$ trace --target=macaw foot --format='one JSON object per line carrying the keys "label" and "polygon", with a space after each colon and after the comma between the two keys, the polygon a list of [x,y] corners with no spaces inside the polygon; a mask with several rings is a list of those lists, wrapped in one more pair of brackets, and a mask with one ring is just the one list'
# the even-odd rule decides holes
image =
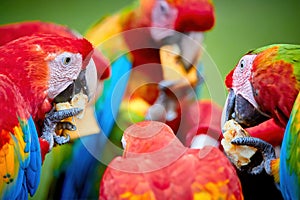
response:
{"label": "macaw foot", "polygon": [[263,172],[263,170],[265,170],[267,174],[272,175],[271,161],[276,159],[275,151],[272,145],[258,138],[250,137],[240,137],[242,138],[237,138],[232,140],[231,143],[237,145],[244,145],[256,148],[258,153],[261,154],[258,156],[254,155],[251,159],[251,164],[250,162],[246,168],[247,172],[251,174],[259,174]]}
{"label": "macaw foot", "polygon": [[71,131],[76,130],[76,126],[68,122],[62,122],[60,121],[78,114],[83,110],[79,108],[74,108],[70,109],[67,109],[58,111],[52,110],[48,113],[47,113],[45,118],[44,120],[44,124],[42,132],[41,138],[45,139],[49,144],[49,152],[51,151],[55,143],[61,145],[66,143],[70,141],[70,137],[69,135],[63,136],[56,135],[55,131],[57,128],[61,128],[66,129]]}
{"label": "macaw foot", "polygon": [[56,129],[60,130],[61,129],[66,129],[71,131],[75,131],[77,128],[75,125],[69,122],[58,122],[56,126]]}

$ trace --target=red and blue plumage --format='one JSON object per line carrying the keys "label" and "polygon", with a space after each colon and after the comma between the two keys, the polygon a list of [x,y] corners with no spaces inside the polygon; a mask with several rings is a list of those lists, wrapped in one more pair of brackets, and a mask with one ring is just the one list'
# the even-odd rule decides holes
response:
{"label": "red and blue plumage", "polygon": [[2,74],[0,76],[0,94],[1,100],[0,105],[2,114],[0,121],[1,130],[0,134],[0,173],[1,171],[0,191],[1,199],[28,199],[28,193],[32,196],[35,192],[39,183],[41,166],[42,161],[38,137],[37,131],[34,122],[27,109],[26,102],[14,84],[14,83]]}
{"label": "red and blue plumage", "polygon": [[[81,70],[86,68],[93,48],[91,44],[85,39],[75,39],[51,35],[39,34],[34,36],[22,37],[5,44],[0,47],[0,93],[1,97],[0,106],[1,113],[3,113],[0,117],[0,158],[1,172],[0,191],[1,199],[24,199],[28,198],[28,192],[31,196],[36,192],[39,182],[42,163],[42,156],[49,151],[49,140],[38,137],[44,134],[46,114],[52,109],[52,103],[55,97],[65,90],[69,83],[74,81],[60,76],[52,72],[63,67],[70,67],[70,68],[61,69],[68,72],[70,69],[71,76],[74,72],[74,78],[79,74]],[[46,144],[46,152],[41,152],[40,144]],[[70,59],[69,66],[64,62],[64,58]]]}
{"label": "red and blue plumage", "polygon": [[[112,65],[111,77],[107,80],[105,80],[103,93],[96,103],[95,109],[98,122],[102,131],[98,134],[92,135],[82,139],[76,142],[70,169],[66,171],[65,181],[62,194],[63,198],[79,198],[96,197],[96,190],[92,190],[95,185],[94,180],[99,182],[102,176],[99,168],[104,165],[98,159],[106,160],[102,157],[103,153],[102,150],[103,138],[107,140],[106,136],[110,136],[110,140],[117,140],[118,145],[120,142],[120,135],[122,131],[118,124],[125,124],[130,123],[127,116],[120,120],[122,106],[120,106],[124,96],[126,99],[122,102],[129,101],[130,96],[128,88],[133,88],[138,84],[135,80],[149,80],[156,83],[162,80],[162,70],[160,65],[160,60],[159,49],[162,45],[162,41],[155,41],[150,32],[151,28],[156,26],[174,31],[181,31],[186,34],[189,31],[206,31],[212,28],[214,24],[214,11],[212,3],[206,0],[172,1],[161,1],[153,0],[149,1],[141,0],[119,12],[100,21],[88,30],[85,36],[88,39],[102,50],[111,59]],[[151,17],[155,5],[158,10],[158,5],[166,2],[167,8],[178,10],[178,16],[174,16],[170,17],[170,21],[178,19],[174,26],[164,27],[162,23],[154,25]],[[157,84],[146,84],[147,89],[141,91],[138,95],[153,104],[158,94]],[[98,146],[98,154],[92,153],[94,148],[86,149],[87,143],[90,146]],[[113,150],[109,149],[107,154],[117,154]],[[78,175],[78,171],[83,172],[88,175],[84,176]],[[82,158],[88,166],[82,165]],[[188,8],[194,12],[188,12],[186,8]],[[78,192],[77,188],[80,188],[82,192]],[[108,149],[110,145],[108,145],[104,148]],[[139,115],[140,119],[145,117]]]}
{"label": "red and blue plumage", "polygon": [[300,152],[300,96],[299,93],[292,110],[290,116],[289,120],[286,127],[284,137],[282,143],[280,154],[279,169],[279,184],[282,194],[285,199],[299,199],[300,197]]}
{"label": "red and blue plumage", "polygon": [[[20,37],[27,36],[39,33],[49,34],[53,34],[73,38],[83,38],[80,34],[66,26],[61,25],[49,22],[37,21],[25,21],[16,23],[1,25],[0,28],[0,44],[4,46],[4,44]],[[64,155],[64,160],[68,160],[67,157],[71,158],[70,149],[67,145],[66,147],[60,149],[60,151],[55,150],[50,154],[53,161],[46,160],[46,165],[44,165],[43,169],[49,171],[50,169],[52,173],[64,173],[66,161],[60,162],[62,155]],[[98,81],[101,81],[109,76],[110,72],[109,68],[109,62],[99,51],[95,50],[93,53],[92,57],[96,65],[97,72],[98,76]],[[52,176],[51,181],[46,176],[40,180],[42,185],[40,187],[41,191],[38,192],[37,198],[40,198],[42,194],[42,196],[47,196],[51,193],[47,194],[45,191],[49,191],[49,180],[52,185],[59,183],[56,181],[62,181]],[[40,142],[43,154],[42,155],[42,160],[44,160],[45,155],[48,151],[49,148],[48,143],[41,139]],[[75,150],[81,150],[81,148],[77,148],[75,144]],[[60,164],[56,164],[59,160]],[[59,157],[57,152],[59,152]],[[72,170],[72,168],[69,169]]]}

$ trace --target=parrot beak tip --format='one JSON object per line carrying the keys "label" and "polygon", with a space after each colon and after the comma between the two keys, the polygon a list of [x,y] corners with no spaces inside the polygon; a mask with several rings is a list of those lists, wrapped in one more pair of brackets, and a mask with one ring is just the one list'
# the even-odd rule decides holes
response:
{"label": "parrot beak tip", "polygon": [[233,119],[237,122],[244,128],[255,126],[269,119],[270,117],[264,114],[256,108],[253,105],[240,95],[236,95],[232,89],[231,88],[228,96],[226,100],[222,115],[221,124],[222,128],[226,121]]}

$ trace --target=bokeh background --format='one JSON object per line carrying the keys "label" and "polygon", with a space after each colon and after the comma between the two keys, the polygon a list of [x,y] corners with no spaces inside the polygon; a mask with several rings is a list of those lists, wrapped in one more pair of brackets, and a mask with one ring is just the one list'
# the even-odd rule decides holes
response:
{"label": "bokeh background", "polygon": [[[217,74],[215,70],[210,71],[206,70],[209,75],[210,84],[214,84],[214,79],[219,80],[220,75],[223,82],[226,75],[235,65],[243,54],[252,49],[262,46],[274,43],[289,43],[300,44],[300,0],[214,0],[216,15],[216,23],[214,28],[210,31],[206,33],[205,42],[206,55],[217,69]],[[0,24],[4,24],[28,20],[38,20],[49,21],[65,25],[84,34],[89,27],[106,15],[112,14],[132,2],[134,0],[35,0],[2,0],[0,3]],[[214,94],[214,100],[223,106],[226,96],[226,91],[223,83],[219,83],[210,87]],[[34,199],[43,199],[43,192],[38,192]],[[42,176],[52,176],[52,174],[47,173]]]}
{"label": "bokeh background", "polygon": [[[214,28],[206,34],[205,43],[206,52],[219,71],[222,79],[224,79],[226,74],[233,68],[243,54],[252,49],[265,45],[275,43],[289,43],[300,44],[300,0],[250,0],[214,0],[216,15],[216,23]],[[87,29],[96,22],[103,17],[117,11],[125,6],[130,4],[133,0],[63,0],[13,0],[9,1],[1,1],[0,6],[0,24],[10,23],[27,20],[39,20],[50,21],[66,25],[84,34]],[[214,98],[220,104],[224,104],[226,92],[221,83],[209,89],[218,94]],[[210,79],[213,79],[213,74],[209,74]],[[215,74],[215,71],[210,72]]]}

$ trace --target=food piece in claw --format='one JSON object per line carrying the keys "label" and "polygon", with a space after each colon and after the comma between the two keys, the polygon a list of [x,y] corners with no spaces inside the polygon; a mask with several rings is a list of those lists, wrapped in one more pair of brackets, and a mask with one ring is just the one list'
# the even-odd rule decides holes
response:
{"label": "food piece in claw", "polygon": [[230,120],[225,123],[222,132],[223,130],[223,137],[224,137],[221,141],[221,143],[223,147],[225,152],[232,163],[240,170],[242,166],[248,165],[250,162],[251,157],[254,155],[257,150],[256,148],[247,146],[245,145],[235,145],[231,143],[232,140],[239,137],[250,137],[250,136],[237,122],[233,120]]}
{"label": "food piece in claw", "polygon": [[[79,119],[82,119],[84,116],[85,108],[88,102],[88,96],[82,93],[77,93],[79,94],[74,95],[70,102],[57,103],[55,106],[55,108],[57,111],[62,110],[73,108],[81,108],[83,111],[79,113],[76,117],[69,117],[61,121],[62,123],[57,127],[56,134],[60,136],[65,136],[69,135],[71,140],[73,140],[79,137],[79,133],[77,127],[76,129],[76,118]],[[69,126],[68,128],[65,126]]]}

